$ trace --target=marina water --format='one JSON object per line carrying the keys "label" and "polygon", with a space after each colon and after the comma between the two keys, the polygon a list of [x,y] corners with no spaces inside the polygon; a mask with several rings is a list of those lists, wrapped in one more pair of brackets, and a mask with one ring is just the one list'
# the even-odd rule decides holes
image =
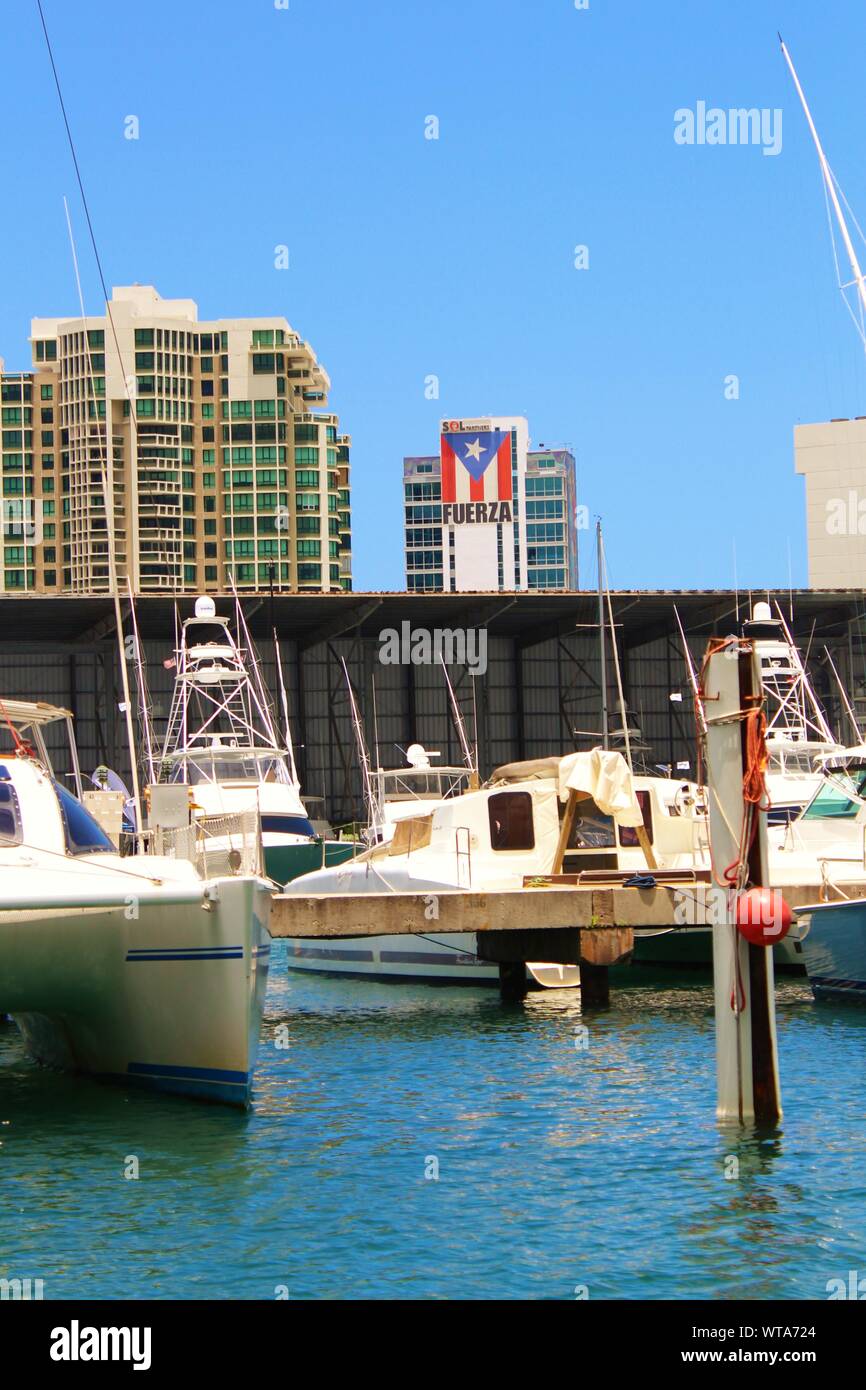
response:
{"label": "marina water", "polygon": [[866,1009],[814,1003],[805,980],[783,978],[777,990],[784,1121],[768,1134],[722,1129],[716,1124],[712,983],[706,974],[614,973],[611,1009],[581,1017],[579,992],[543,992],[504,1008],[495,990],[381,984],[287,974],[282,944],[275,944],[253,1108],[247,1113],[131,1092],[41,1070],[26,1059],[15,1027],[0,1024],[0,1172],[4,1233],[0,1278],[43,1279],[45,1299],[58,1298],[760,1298],[827,1298],[829,1281],[866,1276],[866,1072]]}

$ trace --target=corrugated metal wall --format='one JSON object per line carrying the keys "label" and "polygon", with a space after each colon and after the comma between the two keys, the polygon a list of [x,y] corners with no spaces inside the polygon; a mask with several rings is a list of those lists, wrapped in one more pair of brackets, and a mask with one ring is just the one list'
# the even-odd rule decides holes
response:
{"label": "corrugated metal wall", "polygon": [[[288,640],[281,647],[293,739],[304,792],[309,798],[324,797],[324,810],[335,825],[363,816],[363,792],[341,659],[345,659],[361,708],[368,748],[383,766],[402,766],[404,750],[414,741],[439,754],[441,764],[462,762],[441,665],[388,665],[381,663],[379,637],[352,635],[302,648]],[[507,761],[593,747],[601,731],[600,664],[597,634],[590,629],[532,643],[505,637],[489,637],[486,673],[473,678],[464,667],[451,666],[450,674],[471,741],[477,728],[482,777]],[[129,778],[115,643],[106,641],[82,648],[18,654],[10,644],[0,647],[0,697],[43,700],[74,710],[82,770],[88,775],[104,761]],[[645,767],[686,761],[694,771],[695,745],[691,691],[677,638],[657,635],[619,649],[630,727],[640,729],[639,757]],[[161,734],[169,708],[174,673],[162,664],[172,655],[172,641],[145,641],[143,649],[157,732]],[[47,739],[60,776],[70,772],[63,726],[56,727]],[[614,663],[609,644],[607,670],[611,729],[621,726]],[[832,722],[838,718],[838,703],[823,671],[815,670],[816,684],[825,698]],[[273,650],[260,644],[259,653],[268,687],[277,692]],[[704,638],[689,642],[698,666],[705,648]],[[841,670],[847,667],[844,642],[832,652]]]}

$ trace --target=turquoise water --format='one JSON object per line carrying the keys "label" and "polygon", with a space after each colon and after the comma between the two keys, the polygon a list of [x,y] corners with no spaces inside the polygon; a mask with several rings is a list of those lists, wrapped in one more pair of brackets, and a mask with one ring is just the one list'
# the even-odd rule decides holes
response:
{"label": "turquoise water", "polygon": [[[587,1049],[579,1048],[580,998],[568,992],[533,994],[522,1005],[502,1007],[496,991],[366,983],[288,974],[281,943],[274,954],[254,1109],[248,1114],[116,1089],[41,1071],[26,1060],[15,1028],[0,1026],[0,1276],[44,1279],[45,1298],[145,1297],[248,1298],[382,1297],[571,1299],[583,1285],[590,1297],[825,1298],[827,1281],[866,1269],[866,1008],[813,1003],[805,981],[780,982],[778,1018],[785,1118],[779,1130],[765,1136],[724,1131],[715,1122],[713,1023],[709,979],[633,972],[616,985],[609,1011],[588,1015]],[[124,1179],[124,1163],[133,1154],[139,1161],[139,1180]],[[739,1159],[739,1179],[724,1178],[728,1155]]]}

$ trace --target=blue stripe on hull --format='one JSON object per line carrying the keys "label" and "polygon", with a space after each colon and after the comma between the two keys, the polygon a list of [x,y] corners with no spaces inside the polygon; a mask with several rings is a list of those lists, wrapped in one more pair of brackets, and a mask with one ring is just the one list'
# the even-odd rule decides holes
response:
{"label": "blue stripe on hull", "polygon": [[160,1064],[128,1063],[128,1074],[143,1075],[156,1075],[169,1077],[226,1082],[237,1084],[248,1084],[249,1073],[241,1071]]}
{"label": "blue stripe on hull", "polygon": [[157,1064],[129,1063],[126,1076],[117,1076],[113,1078],[157,1091],[246,1107],[249,1102],[251,1086],[251,1074],[242,1071]]}
{"label": "blue stripe on hull", "polygon": [[126,956],[126,965],[146,965],[154,960],[243,960],[243,951],[202,951],[170,952],[172,953],[154,951],[147,954]]}

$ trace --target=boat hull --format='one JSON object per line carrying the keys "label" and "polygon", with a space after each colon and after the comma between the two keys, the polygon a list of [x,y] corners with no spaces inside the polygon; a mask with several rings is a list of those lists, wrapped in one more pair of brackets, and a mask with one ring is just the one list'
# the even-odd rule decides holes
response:
{"label": "boat hull", "polygon": [[[713,945],[712,928],[704,925],[689,925],[665,930],[653,929],[645,932],[635,929],[633,963],[638,964],[689,968],[694,967],[711,968],[713,963]],[[777,971],[804,973],[804,961],[799,942],[787,938],[773,947],[774,967]]]}
{"label": "boat hull", "polygon": [[[499,985],[499,965],[479,960],[476,954],[476,936],[472,933],[450,933],[441,937],[409,935],[394,935],[350,939],[316,940],[291,938],[287,940],[287,967],[293,970],[378,979],[450,984]],[[543,988],[574,988],[580,985],[579,967],[542,963],[527,963],[527,976],[530,984]]]}
{"label": "boat hull", "polygon": [[31,1055],[42,1063],[140,1087],[244,1107],[249,1104],[266,988],[270,946],[270,887],[264,880],[240,878],[217,881],[208,908],[203,907],[202,885],[162,900],[152,893],[126,906],[18,913],[11,921],[0,912],[0,1011],[13,1015]]}
{"label": "boat hull", "polygon": [[350,841],[330,840],[287,843],[269,843],[266,838],[263,848],[264,854],[265,871],[268,877],[281,886],[305,874],[343,863],[352,858],[359,846]]}
{"label": "boat hull", "polygon": [[802,918],[808,918],[808,928],[803,940],[803,955],[811,987],[816,998],[855,1000],[866,1004],[866,899],[835,903],[823,907],[802,909]]}

